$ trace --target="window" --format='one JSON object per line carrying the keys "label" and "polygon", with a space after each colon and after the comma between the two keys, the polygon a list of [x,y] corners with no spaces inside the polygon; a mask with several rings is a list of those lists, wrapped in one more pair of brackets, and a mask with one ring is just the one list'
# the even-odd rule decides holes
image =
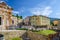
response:
{"label": "window", "polygon": [[0,18],[0,26],[1,24],[1,16]]}
{"label": "window", "polygon": [[14,20],[12,20],[12,24],[14,24]]}

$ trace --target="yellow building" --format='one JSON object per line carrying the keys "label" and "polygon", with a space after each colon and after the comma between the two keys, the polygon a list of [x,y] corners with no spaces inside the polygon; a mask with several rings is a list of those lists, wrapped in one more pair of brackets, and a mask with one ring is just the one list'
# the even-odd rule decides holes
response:
{"label": "yellow building", "polygon": [[38,16],[34,15],[33,17],[32,15],[30,19],[31,25],[38,26],[46,26],[50,25],[50,19],[48,17],[40,15]]}
{"label": "yellow building", "polygon": [[54,21],[53,22],[54,25],[58,25],[58,21],[56,20]]}
{"label": "yellow building", "polygon": [[13,9],[4,2],[2,1],[0,1],[0,27],[1,31],[3,29],[8,29],[8,25],[9,27],[12,23],[12,18],[11,20],[12,13],[11,13]]}
{"label": "yellow building", "polygon": [[59,24],[60,21],[58,20],[54,20],[53,22],[54,26]]}

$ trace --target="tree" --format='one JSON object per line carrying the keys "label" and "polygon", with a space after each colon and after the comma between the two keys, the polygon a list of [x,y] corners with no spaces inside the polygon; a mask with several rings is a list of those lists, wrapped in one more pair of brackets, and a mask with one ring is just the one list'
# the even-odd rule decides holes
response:
{"label": "tree", "polygon": [[54,26],[53,22],[50,22],[51,25]]}
{"label": "tree", "polygon": [[16,14],[17,19],[18,18],[18,14]]}
{"label": "tree", "polygon": [[22,19],[22,16],[19,17]]}
{"label": "tree", "polygon": [[16,16],[14,15],[12,14],[12,16]]}

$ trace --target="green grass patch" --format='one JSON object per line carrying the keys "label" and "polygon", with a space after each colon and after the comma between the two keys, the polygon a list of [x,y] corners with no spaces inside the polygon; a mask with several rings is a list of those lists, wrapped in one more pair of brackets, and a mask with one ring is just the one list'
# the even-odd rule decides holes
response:
{"label": "green grass patch", "polygon": [[55,34],[56,32],[52,30],[42,30],[38,32],[35,33],[47,36],[50,34]]}
{"label": "green grass patch", "polygon": [[14,38],[10,39],[12,40],[21,40],[23,38],[16,37]]}

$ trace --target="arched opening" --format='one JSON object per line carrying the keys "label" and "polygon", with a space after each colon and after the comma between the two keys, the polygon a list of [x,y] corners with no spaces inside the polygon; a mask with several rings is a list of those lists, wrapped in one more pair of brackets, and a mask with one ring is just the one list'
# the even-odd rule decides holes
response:
{"label": "arched opening", "polygon": [[0,34],[0,40],[4,40],[4,35],[2,34]]}

